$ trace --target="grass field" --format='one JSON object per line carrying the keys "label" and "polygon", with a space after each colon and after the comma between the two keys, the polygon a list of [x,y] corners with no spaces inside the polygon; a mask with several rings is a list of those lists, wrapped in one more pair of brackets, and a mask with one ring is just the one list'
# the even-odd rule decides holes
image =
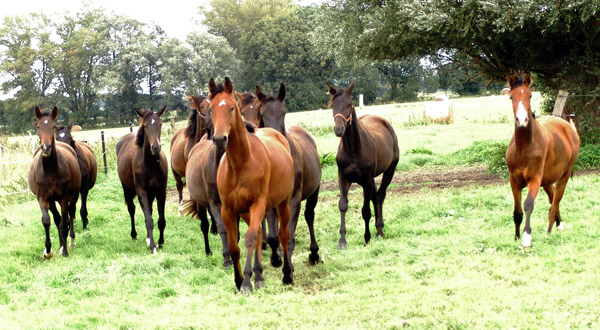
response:
{"label": "grass field", "polygon": [[[308,264],[308,232],[302,218],[298,226],[296,251],[294,255],[295,286],[283,286],[281,270],[268,265],[267,253],[263,253],[267,287],[245,297],[236,293],[231,269],[223,269],[219,237],[211,236],[212,256],[204,256],[199,221],[177,217],[177,203],[168,203],[164,248],[156,255],[150,255],[144,240],[132,241],[129,236],[129,219],[116,173],[112,168],[107,175],[101,174],[89,197],[90,229],[84,232],[78,215],[75,226],[77,244],[68,258],[56,257],[49,261],[42,258],[44,236],[38,204],[28,195],[3,201],[0,213],[0,328],[13,329],[103,329],[256,328],[391,329],[404,328],[532,328],[599,327],[600,280],[598,236],[600,178],[596,175],[576,176],[569,184],[561,206],[567,230],[546,236],[548,204],[544,192],[539,193],[533,215],[533,248],[523,251],[513,239],[512,198],[508,184],[434,190],[425,189],[417,193],[390,192],[384,205],[385,238],[374,240],[366,247],[363,243],[364,224],[360,215],[361,190],[351,190],[347,220],[349,249],[342,251],[336,249],[339,232],[338,191],[322,191],[316,211],[315,229],[323,262],[314,266]],[[418,148],[430,150],[442,171],[447,156],[482,140],[502,141],[510,138],[512,127],[496,109],[511,110],[503,98],[457,99],[454,110],[457,124],[403,127],[404,107],[390,106],[367,109],[391,118],[399,134],[402,158],[410,158],[405,152]],[[316,133],[320,152],[336,151],[337,139]],[[322,111],[311,122],[325,125],[331,122],[331,111]],[[137,207],[137,231],[144,234],[143,216]],[[290,114],[290,122],[306,122],[306,114]],[[58,248],[57,232],[53,225],[51,232],[54,249]],[[469,115],[487,103],[495,105]],[[318,124],[310,129],[319,132]]]}

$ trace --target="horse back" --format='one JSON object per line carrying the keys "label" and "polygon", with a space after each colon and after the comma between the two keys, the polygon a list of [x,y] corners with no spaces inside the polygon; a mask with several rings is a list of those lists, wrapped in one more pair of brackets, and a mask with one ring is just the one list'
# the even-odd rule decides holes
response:
{"label": "horse back", "polygon": [[315,142],[311,135],[304,128],[297,126],[291,126],[286,132],[288,140],[291,150],[291,154],[293,159],[296,179],[299,174],[300,176],[302,187],[302,199],[308,198],[320,186],[321,174],[321,168],[320,159]]}
{"label": "horse back", "polygon": [[256,130],[256,135],[249,134],[251,146],[252,150],[259,147],[259,143],[263,143],[266,153],[266,159],[262,159],[258,161],[268,162],[270,170],[267,203],[267,209],[272,208],[291,196],[293,191],[294,173],[294,166],[290,151],[290,147],[288,141],[282,134],[275,130],[270,128],[261,128]]}
{"label": "horse back", "polygon": [[546,142],[546,155],[544,165],[544,172],[542,180],[542,186],[556,181],[562,176],[571,172],[573,168],[579,152],[580,144],[579,138],[577,133],[573,126],[565,120],[555,117],[547,117],[539,122],[543,128]]}
{"label": "horse back", "polygon": [[[393,128],[389,121],[382,117],[375,115],[364,115],[359,118],[366,136],[371,141],[370,146],[373,151],[363,150],[363,152],[371,152],[376,165],[375,170],[375,177],[382,173],[393,163],[398,161],[399,157],[399,149],[397,137]],[[367,143],[362,142],[364,146]]]}
{"label": "horse back", "polygon": [[90,146],[83,142],[75,141],[75,150],[77,158],[81,173],[82,187],[83,189],[84,185],[88,190],[94,186],[97,176],[97,162],[94,154]]}
{"label": "horse back", "polygon": [[189,160],[186,166],[186,179],[188,190],[192,199],[203,206],[208,207],[210,198],[217,196],[216,191],[216,178],[217,168],[215,158],[215,148],[212,141],[208,140],[202,140],[195,145],[191,150],[189,154]]}
{"label": "horse back", "polygon": [[135,135],[132,133],[128,133],[119,140],[116,146],[117,160],[117,169],[120,180],[123,185],[132,190],[136,189],[135,188],[132,163],[133,158],[135,149]]}
{"label": "horse back", "polygon": [[171,167],[174,172],[184,177],[186,173],[186,164],[188,160],[185,154],[186,145],[185,128],[177,131],[173,136],[171,140],[170,157],[171,163]]}

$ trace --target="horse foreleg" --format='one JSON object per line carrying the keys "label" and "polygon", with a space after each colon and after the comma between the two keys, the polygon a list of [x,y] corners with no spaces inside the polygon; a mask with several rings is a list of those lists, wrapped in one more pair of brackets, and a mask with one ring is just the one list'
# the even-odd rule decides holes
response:
{"label": "horse foreleg", "polygon": [[151,207],[153,200],[145,191],[138,191],[138,200],[140,204],[142,211],[144,214],[145,221],[147,232],[146,242],[152,254],[155,254],[157,251],[155,242],[153,236],[153,231],[154,225],[152,217],[152,209]]}
{"label": "horse foreleg", "polygon": [[[166,225],[165,211],[166,195],[166,190],[164,191],[159,191],[157,195],[158,222],[159,233],[159,237],[158,244],[161,248],[164,243],[164,232]],[[152,208],[152,202],[150,202],[150,211]]]}
{"label": "horse foreleg", "polygon": [[363,186],[363,200],[362,215],[365,225],[365,231],[364,236],[365,244],[369,243],[371,236],[369,225],[370,220],[371,216],[370,202],[373,201],[375,205],[376,200],[375,193],[375,186],[374,179],[372,178],[366,182]]}
{"label": "horse foreleg", "polygon": [[300,186],[294,193],[290,201],[290,209],[291,215],[288,227],[289,231],[289,236],[290,238],[288,244],[288,249],[290,257],[291,258],[295,249],[295,233],[297,226],[301,205],[302,195],[302,189]]}
{"label": "horse foreleg", "polygon": [[[45,249],[43,253],[44,258],[51,259],[53,255],[51,249],[51,244],[49,232],[51,221],[48,211],[49,206],[54,204],[54,202],[50,203],[43,199],[39,198],[38,201],[42,214],[42,223],[44,227],[46,239],[45,237]],[[55,220],[58,219],[58,213],[54,205],[54,211],[52,212],[54,216]]]}
{"label": "horse foreleg", "polygon": [[131,230],[130,234],[131,238],[135,240],[137,237],[137,233],[135,227],[135,205],[133,199],[135,196],[135,192],[128,189],[124,186],[123,185],[124,196],[131,222]]}
{"label": "horse foreleg", "polygon": [[311,264],[319,263],[320,259],[318,252],[319,251],[319,247],[316,241],[314,230],[314,218],[315,214],[314,210],[318,201],[319,189],[318,187],[314,193],[310,196],[308,198],[306,202],[304,215],[309,230],[311,242],[310,245],[310,249],[309,260]]}
{"label": "horse foreleg", "polygon": [[282,266],[282,260],[278,252],[280,245],[280,241],[278,233],[278,217],[275,209],[270,209],[265,211],[268,227],[268,237],[267,241],[271,249],[271,253],[270,262],[272,266],[276,268]]}
{"label": "horse foreleg", "polygon": [[338,249],[347,249],[346,233],[346,229],[345,218],[348,207],[348,193],[351,183],[344,178],[341,173],[338,173],[339,184],[340,194],[340,198],[338,206],[340,213],[341,218],[340,231],[340,238],[338,244]]}
{"label": "horse foreleg", "polygon": [[83,188],[85,189],[81,189],[81,201],[80,216],[82,220],[83,228],[84,230],[87,229],[88,219],[87,202],[87,198],[89,191],[87,188]]}
{"label": "horse foreleg", "polygon": [[384,223],[383,217],[382,208],[386,195],[387,189],[392,180],[398,161],[396,161],[391,163],[391,164],[386,170],[383,174],[381,183],[379,188],[376,193],[376,201],[374,202],[375,214],[375,223],[377,230],[376,237],[384,237],[383,231]]}
{"label": "horse foreleg", "polygon": [[222,205],[221,212],[221,217],[227,234],[228,250],[230,254],[234,270],[234,279],[236,287],[239,291],[241,286],[243,279],[241,271],[240,258],[240,250],[238,245],[239,229],[237,218],[237,216],[231,212],[231,210]]}
{"label": "horse foreleg", "polygon": [[209,200],[209,206],[213,217],[216,223],[217,229],[219,234],[221,238],[222,244],[223,266],[227,268],[227,267],[231,266],[231,259],[229,254],[227,234],[223,221],[221,217],[221,207],[220,202],[213,200]]}
{"label": "horse foreleg", "polygon": [[209,231],[209,222],[207,216],[207,209],[204,207],[198,204],[197,207],[198,211],[198,215],[200,219],[201,225],[201,229],[203,234],[205,249],[205,254],[208,255],[212,255],[211,249],[210,249],[208,233]]}
{"label": "horse foreleg", "polygon": [[63,198],[60,202],[61,214],[61,218],[59,226],[60,246],[61,244],[62,254],[65,258],[68,256],[67,245],[67,238],[69,230],[69,203],[67,199]]}
{"label": "horse foreleg", "polygon": [[[253,267],[252,260],[255,250],[259,250],[262,246],[257,246],[260,224],[264,218],[266,202],[264,199],[260,199],[250,206],[249,213],[243,214],[242,217],[248,224],[248,228],[245,235],[246,261],[243,273],[243,281],[240,290],[240,292],[247,294],[253,290],[252,288],[251,279],[253,272]],[[255,280],[264,282],[261,273],[260,278],[255,278]],[[256,269],[262,271],[262,266],[258,265]],[[254,262],[259,262],[259,258]]]}
{"label": "horse foreleg", "polygon": [[259,225],[258,229],[256,246],[255,251],[255,260],[254,264],[253,271],[255,275],[254,280],[254,284],[256,289],[262,288],[266,285],[262,273],[263,269],[262,264],[262,240],[263,238],[261,229]]}
{"label": "horse foreleg", "polygon": [[528,247],[531,246],[531,240],[532,242],[531,233],[530,220],[534,207],[534,202],[537,195],[539,191],[541,179],[541,175],[536,177],[528,183],[528,194],[526,199],[524,203],[524,209],[526,217],[525,222],[524,231],[522,241],[524,247]]}
{"label": "horse foreleg", "polygon": [[69,226],[70,238],[71,238],[69,246],[70,248],[74,247],[75,243],[74,222],[74,220],[76,212],[76,203],[79,195],[78,193],[74,195],[74,196],[68,203]]}
{"label": "horse foreleg", "polygon": [[565,189],[570,176],[571,175],[563,175],[556,183],[556,188],[554,191],[554,195],[551,204],[549,215],[549,223],[547,232],[549,235],[552,229],[553,222],[556,221],[558,231],[564,229],[564,224],[561,222],[559,208],[559,204],[564,194]]}
{"label": "horse foreleg", "polygon": [[283,280],[282,280],[284,284],[293,284],[292,272],[293,274],[293,267],[291,257],[289,253],[288,247],[289,237],[289,228],[288,228],[290,216],[290,211],[289,198],[285,198],[287,199],[281,203],[277,206],[277,210],[279,221],[279,235],[282,246],[282,248],[284,263],[282,268],[283,274]]}
{"label": "horse foreleg", "polygon": [[514,206],[513,219],[515,227],[515,240],[518,240],[520,237],[520,226],[522,222],[523,216],[523,212],[521,204],[522,195],[521,190],[523,189],[519,185],[518,181],[512,176],[510,176],[510,183],[514,201]]}

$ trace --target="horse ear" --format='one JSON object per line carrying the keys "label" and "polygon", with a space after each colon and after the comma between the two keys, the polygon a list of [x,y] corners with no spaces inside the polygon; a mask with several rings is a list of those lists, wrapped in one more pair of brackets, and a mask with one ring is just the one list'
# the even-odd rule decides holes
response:
{"label": "horse ear", "polygon": [[286,90],[284,84],[282,83],[281,82],[278,94],[278,98],[280,102],[283,102],[285,98],[286,94]]}
{"label": "horse ear", "polygon": [[40,119],[42,115],[41,112],[40,108],[37,105],[34,110],[35,117],[38,119]]}
{"label": "horse ear", "polygon": [[72,128],[74,123],[73,124],[73,119],[71,119],[68,124],[67,127],[67,128],[70,132]]}
{"label": "horse ear", "polygon": [[331,86],[332,85],[327,84],[329,94],[334,95],[337,93],[337,90]]}
{"label": "horse ear", "polygon": [[507,81],[508,79],[508,84],[510,88],[510,89],[514,88],[518,80],[517,76],[513,74],[511,74],[510,76],[509,74]]}
{"label": "horse ear", "polygon": [[224,88],[225,92],[230,93],[232,93],[234,89],[233,90],[233,85],[231,81],[228,77],[225,77],[224,86]]}
{"label": "horse ear", "polygon": [[134,110],[138,115],[138,116],[143,118],[147,112],[147,110],[145,109],[141,109],[135,108]]}
{"label": "horse ear", "polygon": [[523,84],[527,86],[527,87],[531,86],[531,85],[533,82],[531,75],[528,71],[525,76]]}
{"label": "horse ear", "polygon": [[211,96],[213,93],[217,88],[217,86],[213,78],[211,78],[209,82],[209,90]]}
{"label": "horse ear", "polygon": [[238,91],[235,91],[234,94],[238,103],[242,101],[241,100],[243,99],[243,94]]}
{"label": "horse ear", "polygon": [[261,87],[258,84],[257,86],[256,84],[255,89],[256,96],[261,103],[264,103],[266,100],[266,96],[262,91]]}
{"label": "horse ear", "polygon": [[352,82],[348,87],[346,91],[348,94],[352,94],[353,92],[353,90],[355,86],[354,82]]}
{"label": "horse ear", "polygon": [[166,107],[166,105],[164,105],[157,113],[157,114],[159,117],[163,115],[165,111]]}
{"label": "horse ear", "polygon": [[55,120],[56,120],[56,119],[58,116],[58,108],[55,106],[52,111],[51,116],[52,119]]}

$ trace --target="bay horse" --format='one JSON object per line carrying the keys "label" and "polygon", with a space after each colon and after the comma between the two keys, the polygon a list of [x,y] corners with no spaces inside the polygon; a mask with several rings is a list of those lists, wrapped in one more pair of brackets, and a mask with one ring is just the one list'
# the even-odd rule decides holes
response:
{"label": "bay horse", "polygon": [[[270,127],[281,133],[288,140],[294,165],[294,187],[290,205],[291,218],[289,224],[290,237],[288,248],[291,257],[295,248],[295,233],[300,211],[301,201],[306,200],[304,216],[309,229],[310,239],[310,247],[309,262],[313,264],[319,262],[318,247],[314,231],[314,212],[318,199],[321,177],[321,168],[320,159],[315,142],[310,133],[300,126],[293,126],[286,129],[285,124],[286,109],[283,103],[286,95],[285,85],[281,82],[277,97],[263,93],[262,89],[257,85],[254,90],[260,103],[260,120],[259,127]],[[272,249],[271,264],[277,267],[281,262],[276,251],[280,241],[276,235],[276,217],[273,212],[266,212],[270,223],[268,241]]]}
{"label": "bay horse", "polygon": [[203,96],[190,95],[188,98],[191,110],[188,119],[188,123],[186,127],[176,131],[172,137],[170,151],[171,169],[176,182],[176,186],[179,196],[180,204],[182,200],[182,193],[184,184],[182,179],[186,176],[186,165],[188,161],[188,156],[190,151],[193,147],[202,137],[207,132],[209,119],[208,114],[208,104],[207,99]]}
{"label": "bay horse", "polygon": [[137,234],[135,227],[135,206],[133,200],[136,194],[144,215],[147,232],[146,242],[152,254],[156,253],[156,246],[153,235],[154,223],[152,217],[152,205],[155,198],[157,200],[158,216],[158,226],[160,234],[158,242],[159,248],[164,242],[164,231],[166,224],[164,212],[165,207],[168,170],[167,160],[161,149],[160,140],[162,123],[160,117],[164,114],[166,106],[155,113],[151,110],[141,109],[134,110],[141,117],[140,126],[136,135],[130,132],[120,139],[116,146],[118,173],[123,188],[124,196],[131,219],[131,238],[136,240]]}
{"label": "bay horse", "polygon": [[[51,259],[53,255],[51,248],[51,243],[49,233],[50,223],[49,209],[52,214],[59,233],[60,248],[64,257],[68,256],[67,245],[67,234],[70,229],[71,244],[72,248],[75,238],[73,224],[81,183],[81,175],[75,150],[67,144],[55,140],[54,133],[56,126],[56,119],[58,115],[58,108],[54,107],[51,111],[43,110],[36,106],[33,113],[37,119],[36,124],[41,144],[34,153],[28,176],[28,184],[31,191],[36,195],[42,214],[42,221],[46,235],[44,255],[45,259]],[[61,214],[56,207],[56,201],[60,204]]]}
{"label": "bay horse", "polygon": [[[508,168],[511,188],[514,199],[514,209],[513,216],[515,227],[515,240],[520,239],[520,228],[523,218],[524,209],[526,218],[522,240],[523,247],[531,246],[531,236],[530,217],[534,207],[534,202],[541,186],[547,194],[551,205],[549,212],[549,221],[547,233],[551,231],[555,221],[559,230],[563,229],[563,224],[559,211],[559,204],[563,196],[568,181],[571,176],[580,148],[580,141],[574,123],[555,117],[548,117],[538,121],[533,114],[531,110],[530,100],[532,95],[530,88],[532,81],[531,74],[527,73],[524,78],[516,75],[509,76],[508,81],[510,88],[509,96],[512,102],[513,111],[515,118],[515,130],[506,152],[506,160]],[[528,194],[523,206],[521,206],[522,192],[523,187],[528,187]]]}
{"label": "bay horse", "polygon": [[[347,249],[345,217],[348,206],[348,192],[352,183],[356,183],[363,187],[363,200],[362,214],[365,224],[365,231],[364,236],[365,244],[369,243],[371,236],[369,228],[369,223],[371,216],[370,201],[373,202],[377,229],[376,237],[383,237],[383,230],[384,224],[382,212],[382,206],[386,196],[386,190],[392,179],[399,159],[399,149],[397,137],[393,128],[387,119],[374,115],[364,115],[358,118],[352,102],[352,93],[355,86],[353,81],[348,88],[338,90],[327,84],[329,93],[332,97],[329,106],[333,109],[334,129],[336,136],[341,137],[336,157],[340,193],[339,208],[341,215],[340,239],[338,245],[339,249]],[[374,178],[383,173],[380,188],[376,189]]]}
{"label": "bay horse", "polygon": [[252,123],[255,127],[259,127],[260,123],[260,110],[261,104],[257,97],[251,93],[243,93],[235,92],[238,99],[242,115],[246,121]]}
{"label": "bay horse", "polygon": [[95,184],[97,176],[97,162],[94,154],[90,146],[83,142],[74,140],[71,133],[73,122],[69,122],[68,126],[58,126],[56,129],[56,140],[68,144],[74,149],[76,153],[81,175],[81,189],[80,187],[81,203],[80,214],[83,225],[83,229],[87,229],[88,220],[87,203],[87,197],[89,192]]}
{"label": "bay horse", "polygon": [[[234,268],[236,286],[243,294],[252,291],[251,277],[254,271],[254,283],[256,288],[265,286],[261,262],[262,236],[260,225],[267,209],[277,208],[279,220],[279,236],[282,241],[284,263],[283,268],[283,284],[292,284],[292,264],[288,251],[290,207],[289,202],[292,196],[294,170],[289,145],[285,137],[275,130],[268,128],[258,129],[255,134],[248,132],[233,93],[233,85],[229,79],[225,77],[224,84],[217,85],[213,79],[209,81],[211,118],[214,129],[213,141],[217,150],[225,150],[225,154],[222,158],[217,173],[217,185],[220,199],[222,203],[221,214],[227,234],[229,251]],[[238,214],[249,226],[245,236],[246,260],[243,275],[240,264],[240,249],[237,242],[239,230],[237,220]],[[256,254],[253,267],[252,263],[252,253]]]}

